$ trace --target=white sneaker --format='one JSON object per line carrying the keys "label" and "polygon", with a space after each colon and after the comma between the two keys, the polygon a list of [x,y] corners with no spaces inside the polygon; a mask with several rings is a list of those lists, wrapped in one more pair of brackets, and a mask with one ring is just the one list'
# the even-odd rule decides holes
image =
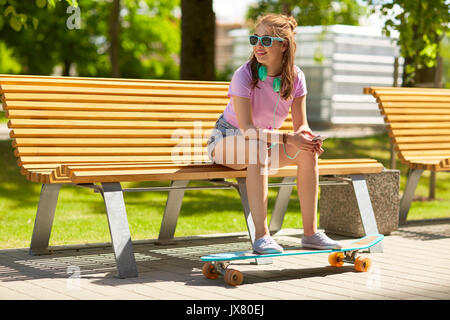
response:
{"label": "white sneaker", "polygon": [[276,243],[274,239],[270,236],[265,236],[254,241],[253,245],[253,249],[256,253],[263,254],[281,253],[283,252],[283,248]]}
{"label": "white sneaker", "polygon": [[324,234],[326,233],[318,232],[311,236],[307,236],[303,235],[302,238],[302,246],[306,248],[318,249],[322,250],[331,249],[337,249],[342,248],[342,245],[338,242],[329,238],[329,237]]}

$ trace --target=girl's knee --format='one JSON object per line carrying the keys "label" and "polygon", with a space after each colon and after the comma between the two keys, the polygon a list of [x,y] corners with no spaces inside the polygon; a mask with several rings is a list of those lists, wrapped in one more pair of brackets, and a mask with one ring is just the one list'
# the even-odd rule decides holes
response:
{"label": "girl's knee", "polygon": [[317,167],[318,165],[318,157],[317,153],[312,153],[308,151],[301,151],[299,154],[298,160],[298,164],[304,164],[302,165],[308,164],[311,166]]}

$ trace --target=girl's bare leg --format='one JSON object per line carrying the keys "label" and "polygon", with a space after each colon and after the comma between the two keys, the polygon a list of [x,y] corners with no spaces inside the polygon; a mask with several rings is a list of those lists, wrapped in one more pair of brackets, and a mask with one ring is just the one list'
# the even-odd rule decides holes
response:
{"label": "girl's bare leg", "polygon": [[[269,156],[272,164],[277,164],[272,158],[278,154],[278,166],[269,166],[269,170],[271,170],[289,165],[297,165],[297,189],[302,215],[304,235],[309,236],[315,234],[317,231],[317,214],[318,192],[318,184],[319,180],[318,169],[318,158],[317,154],[306,151],[300,151],[295,159],[291,159],[287,157],[283,150],[283,145],[281,144],[276,146],[277,150],[271,150]],[[286,152],[290,157],[294,157],[298,150],[295,146],[288,144],[286,147]]]}
{"label": "girl's bare leg", "polygon": [[268,157],[267,144],[257,140],[247,140],[241,136],[228,136],[218,142],[213,152],[213,156],[216,163],[238,170],[247,169],[246,185],[249,205],[255,227],[255,239],[270,235],[267,223],[268,187],[268,178],[267,171]]}

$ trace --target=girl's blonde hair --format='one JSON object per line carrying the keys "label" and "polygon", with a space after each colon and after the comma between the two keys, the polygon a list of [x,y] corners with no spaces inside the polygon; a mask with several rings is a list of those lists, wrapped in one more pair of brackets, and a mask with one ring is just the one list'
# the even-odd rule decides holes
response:
{"label": "girl's blonde hair", "polygon": [[[292,94],[295,78],[294,61],[296,49],[295,34],[295,30],[297,26],[297,22],[293,17],[280,14],[269,14],[259,18],[256,23],[255,29],[262,24],[271,30],[273,36],[283,38],[287,43],[287,50],[283,53],[281,79],[282,86],[280,92],[281,97],[286,100],[290,98]],[[255,89],[259,80],[258,71],[259,64],[253,52],[250,59],[252,78],[251,87]]]}

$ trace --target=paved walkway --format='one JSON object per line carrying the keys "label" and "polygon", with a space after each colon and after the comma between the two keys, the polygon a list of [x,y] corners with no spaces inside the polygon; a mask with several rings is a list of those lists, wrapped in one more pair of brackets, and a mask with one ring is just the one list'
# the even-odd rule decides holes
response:
{"label": "paved walkway", "polygon": [[[244,250],[249,248],[248,237],[244,234],[231,235],[224,237],[215,236],[187,238],[165,246],[157,245],[152,241],[136,241],[134,247],[140,277],[129,279],[119,279],[115,277],[115,262],[111,247],[80,246],[62,250],[57,248],[51,256],[29,256],[27,249],[0,250],[0,299],[31,299],[35,300],[58,299],[99,299],[202,300],[214,299],[222,300],[339,299],[349,300],[354,299],[450,299],[450,221],[439,223],[412,225],[400,228],[383,240],[384,253],[370,254],[373,262],[371,270],[366,273],[355,272],[352,265],[346,264],[340,268],[328,266],[327,255],[323,254],[275,258],[270,265],[255,265],[245,261],[234,264],[232,268],[242,271],[245,276],[243,285],[234,288],[225,284],[222,277],[216,280],[205,279],[201,271],[202,263],[198,257],[206,254],[227,251]],[[301,230],[287,229],[277,236],[278,241],[285,245],[299,245]],[[350,238],[334,237],[346,242]]]}

